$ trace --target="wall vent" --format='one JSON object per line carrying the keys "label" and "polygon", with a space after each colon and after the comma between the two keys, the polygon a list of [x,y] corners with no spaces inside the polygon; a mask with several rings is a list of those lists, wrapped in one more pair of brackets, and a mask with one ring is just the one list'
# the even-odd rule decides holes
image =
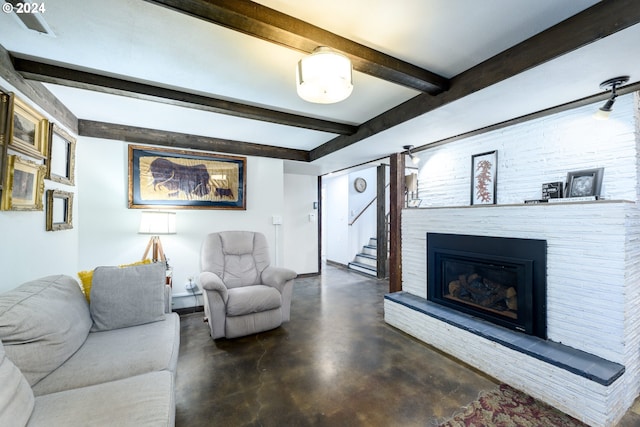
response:
{"label": "wall vent", "polygon": [[55,35],[45,20],[42,13],[17,13],[18,8],[18,4],[24,4],[23,0],[4,0],[5,2],[14,6],[13,14],[17,19],[17,20],[29,30],[55,37]]}

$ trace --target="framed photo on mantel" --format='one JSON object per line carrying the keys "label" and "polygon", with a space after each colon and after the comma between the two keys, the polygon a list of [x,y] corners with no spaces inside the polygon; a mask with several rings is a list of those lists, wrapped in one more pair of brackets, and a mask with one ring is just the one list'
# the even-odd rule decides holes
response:
{"label": "framed photo on mantel", "polygon": [[471,205],[488,204],[496,204],[497,174],[497,150],[478,154],[472,156],[471,173]]}
{"label": "framed photo on mantel", "polygon": [[604,169],[605,168],[596,168],[592,169],[568,172],[567,177],[567,186],[566,197],[570,198],[581,197],[599,197],[601,191]]}

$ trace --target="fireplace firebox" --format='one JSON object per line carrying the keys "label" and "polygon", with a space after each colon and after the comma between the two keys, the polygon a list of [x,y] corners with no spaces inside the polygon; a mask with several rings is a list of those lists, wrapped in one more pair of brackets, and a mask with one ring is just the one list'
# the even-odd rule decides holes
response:
{"label": "fireplace firebox", "polygon": [[546,339],[546,241],[542,240],[434,233],[427,233],[427,299],[435,303],[479,317],[502,326]]}

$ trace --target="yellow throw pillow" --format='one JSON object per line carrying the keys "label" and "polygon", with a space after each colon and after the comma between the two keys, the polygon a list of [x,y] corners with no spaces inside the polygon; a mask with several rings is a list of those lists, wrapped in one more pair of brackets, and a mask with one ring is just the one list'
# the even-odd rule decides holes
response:
{"label": "yellow throw pillow", "polygon": [[78,277],[80,278],[83,292],[88,302],[90,302],[90,293],[92,282],[93,274],[93,270],[82,271],[78,272]]}
{"label": "yellow throw pillow", "polygon": [[[87,270],[78,272],[78,277],[80,278],[83,292],[88,302],[90,303],[90,293],[92,284],[93,274],[93,270]],[[124,264],[118,266],[121,268],[146,264],[150,264],[152,260],[147,258],[141,261],[134,262],[129,264]]]}
{"label": "yellow throw pillow", "polygon": [[123,264],[119,265],[120,268],[124,268],[134,266],[146,264],[150,264],[151,263],[151,259],[148,258],[143,260],[127,264]]}

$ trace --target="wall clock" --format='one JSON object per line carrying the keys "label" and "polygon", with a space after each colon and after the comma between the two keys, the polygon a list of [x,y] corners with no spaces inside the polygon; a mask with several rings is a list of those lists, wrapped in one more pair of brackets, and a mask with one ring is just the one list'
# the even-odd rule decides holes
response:
{"label": "wall clock", "polygon": [[367,183],[365,179],[361,177],[359,177],[354,180],[354,187],[357,192],[361,193],[365,191],[367,186]]}

